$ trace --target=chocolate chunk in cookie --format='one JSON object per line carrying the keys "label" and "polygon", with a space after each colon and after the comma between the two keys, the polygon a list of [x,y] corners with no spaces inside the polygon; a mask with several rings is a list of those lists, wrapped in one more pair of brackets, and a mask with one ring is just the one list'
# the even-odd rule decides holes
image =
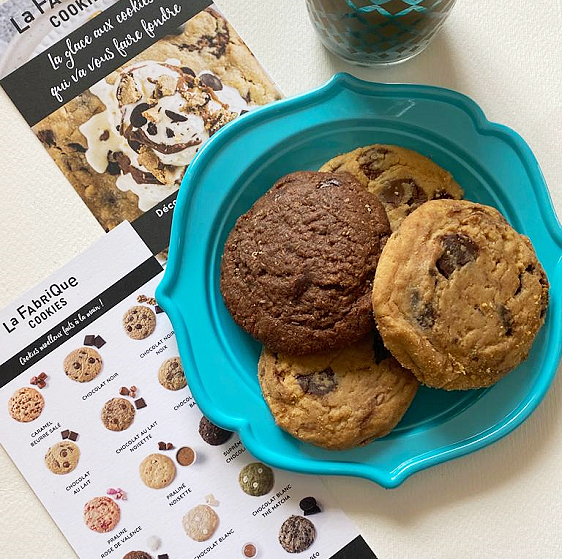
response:
{"label": "chocolate chunk in cookie", "polygon": [[478,254],[478,247],[468,236],[461,234],[448,234],[443,236],[440,240],[443,246],[444,251],[442,256],[436,261],[436,265],[439,272],[448,279],[454,271],[461,268],[468,263],[475,260]]}
{"label": "chocolate chunk in cookie", "polygon": [[297,172],[282,178],[239,219],[226,241],[221,267],[221,290],[226,305],[237,323],[272,350],[292,354],[305,354],[327,351],[357,341],[373,328],[370,291],[380,252],[390,234],[390,229],[384,208],[375,196],[365,191],[357,181],[348,174]]}
{"label": "chocolate chunk in cookie", "polygon": [[404,218],[428,200],[444,198],[460,199],[464,192],[453,179],[452,175],[421,154],[398,146],[374,144],[376,145],[362,147],[334,158],[323,165],[319,171],[351,173],[368,191],[377,195],[386,209],[393,232],[397,230]]}

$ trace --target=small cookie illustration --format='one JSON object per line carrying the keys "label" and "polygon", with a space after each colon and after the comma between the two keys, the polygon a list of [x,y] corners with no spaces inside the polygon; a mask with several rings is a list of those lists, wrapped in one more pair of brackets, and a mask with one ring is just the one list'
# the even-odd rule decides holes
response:
{"label": "small cookie illustration", "polygon": [[163,362],[158,371],[158,379],[160,384],[166,389],[174,391],[179,390],[187,386],[187,383],[182,365],[179,357],[173,357]]}
{"label": "small cookie illustration", "polygon": [[65,358],[63,366],[67,376],[73,380],[81,383],[90,381],[96,377],[101,371],[103,363],[101,356],[96,350],[90,347],[83,347],[73,351]]}
{"label": "small cookie illustration", "polygon": [[49,448],[45,457],[45,462],[49,470],[55,474],[59,475],[66,474],[74,470],[78,463],[80,455],[80,451],[77,445],[69,441],[63,441],[58,443],[57,443]]}
{"label": "small cookie illustration", "polygon": [[12,418],[20,422],[29,422],[38,418],[42,412],[44,405],[44,398],[36,389],[25,387],[16,391],[10,398],[8,405],[9,412]]}
{"label": "small cookie illustration", "polygon": [[198,505],[189,511],[183,518],[183,526],[187,535],[192,539],[199,542],[205,541],[212,537],[219,523],[219,516],[207,505]]}
{"label": "small cookie illustration", "polygon": [[126,332],[129,337],[136,340],[141,340],[146,338],[153,333],[156,325],[156,315],[151,309],[145,306],[133,306],[123,315],[123,325]]}
{"label": "small cookie illustration", "polygon": [[301,516],[291,515],[282,525],[279,532],[279,542],[284,549],[289,553],[299,553],[308,549],[314,542],[316,535],[316,530],[311,521]]}
{"label": "small cookie illustration", "polygon": [[108,429],[114,431],[122,431],[128,428],[133,422],[135,414],[135,408],[129,401],[122,398],[114,398],[105,403],[102,409],[101,416],[104,426]]}
{"label": "small cookie illustration", "polygon": [[270,492],[274,484],[274,475],[272,470],[264,464],[259,462],[247,464],[240,472],[239,477],[239,482],[240,486],[245,493],[252,496],[262,496]]}
{"label": "small cookie illustration", "polygon": [[204,416],[200,419],[199,430],[199,434],[204,441],[213,446],[218,446],[227,442],[232,436],[233,432],[221,428],[214,424]]}
{"label": "small cookie illustration", "polygon": [[118,504],[108,497],[103,496],[94,498],[86,503],[84,509],[84,521],[87,527],[92,530],[99,533],[104,533],[112,531],[118,523],[120,518],[120,509]]}
{"label": "small cookie illustration", "polygon": [[145,458],[141,463],[139,469],[140,477],[144,484],[153,489],[160,489],[169,485],[174,479],[176,475],[176,468],[174,463],[169,457],[157,453],[153,453]]}
{"label": "small cookie illustration", "polygon": [[125,559],[153,559],[151,555],[146,552],[142,551],[130,551],[122,558]]}

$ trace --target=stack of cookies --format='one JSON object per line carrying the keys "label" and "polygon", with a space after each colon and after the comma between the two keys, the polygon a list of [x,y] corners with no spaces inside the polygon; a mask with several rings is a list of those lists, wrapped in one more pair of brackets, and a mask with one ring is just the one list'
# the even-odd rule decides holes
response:
{"label": "stack of cookies", "polygon": [[299,439],[325,448],[344,449],[364,444],[389,433],[403,417],[415,395],[420,382],[434,388],[467,389],[491,385],[524,360],[543,321],[548,301],[548,282],[529,240],[515,232],[495,209],[462,200],[463,191],[450,174],[419,154],[396,146],[376,145],[358,149],[329,161],[317,172],[296,172],[282,178],[237,221],[225,244],[221,272],[221,291],[227,307],[237,324],[264,344],[257,371],[262,392],[278,425]]}

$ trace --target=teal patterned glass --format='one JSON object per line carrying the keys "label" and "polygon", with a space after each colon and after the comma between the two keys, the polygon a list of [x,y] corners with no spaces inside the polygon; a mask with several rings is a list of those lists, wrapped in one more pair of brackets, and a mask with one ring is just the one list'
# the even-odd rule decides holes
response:
{"label": "teal patterned glass", "polygon": [[324,46],[335,54],[348,61],[363,65],[396,63],[411,58],[423,50],[439,30],[453,7],[456,0],[306,0],[310,18]]}

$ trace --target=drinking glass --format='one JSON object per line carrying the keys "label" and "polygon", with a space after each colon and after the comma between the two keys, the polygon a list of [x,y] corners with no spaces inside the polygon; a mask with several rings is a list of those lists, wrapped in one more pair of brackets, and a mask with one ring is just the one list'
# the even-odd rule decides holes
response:
{"label": "drinking glass", "polygon": [[306,0],[310,19],[324,46],[333,53],[350,62],[361,65],[390,64],[404,61],[420,53],[429,43],[442,26],[457,0]]}

